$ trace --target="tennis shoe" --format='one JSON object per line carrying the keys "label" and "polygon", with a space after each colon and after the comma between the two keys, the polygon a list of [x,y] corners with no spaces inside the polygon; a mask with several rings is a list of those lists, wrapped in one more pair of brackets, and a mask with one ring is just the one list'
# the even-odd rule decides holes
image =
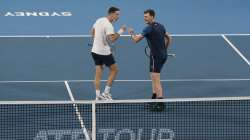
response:
{"label": "tennis shoe", "polygon": [[113,100],[112,97],[113,96],[109,93],[102,93],[102,96],[105,97],[106,100]]}
{"label": "tennis shoe", "polygon": [[104,95],[98,95],[100,96],[96,96],[96,100],[107,100],[106,97],[102,96]]}

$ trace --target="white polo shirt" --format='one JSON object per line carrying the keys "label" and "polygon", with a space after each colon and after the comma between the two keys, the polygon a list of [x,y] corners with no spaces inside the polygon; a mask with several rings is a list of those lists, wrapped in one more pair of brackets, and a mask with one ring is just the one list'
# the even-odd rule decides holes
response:
{"label": "white polo shirt", "polygon": [[92,48],[92,52],[93,52],[100,55],[109,55],[111,54],[111,50],[109,42],[107,40],[107,35],[114,34],[114,28],[110,21],[106,18],[108,17],[104,17],[97,19],[97,20],[93,26],[94,30],[95,30],[95,34]]}

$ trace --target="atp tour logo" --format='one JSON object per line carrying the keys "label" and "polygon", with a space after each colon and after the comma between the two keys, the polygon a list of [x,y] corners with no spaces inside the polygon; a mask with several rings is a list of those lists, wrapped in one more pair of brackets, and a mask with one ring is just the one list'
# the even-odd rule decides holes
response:
{"label": "atp tour logo", "polygon": [[[98,134],[97,140],[111,140],[109,139],[116,140],[125,140],[123,139],[130,140],[146,140],[144,139],[151,140],[173,140],[175,136],[175,134],[173,130],[168,129],[164,128],[156,129],[151,129],[150,132],[145,132],[145,130],[141,128],[137,129],[98,129],[97,132],[97,136]],[[63,140],[66,138],[70,140],[86,140],[82,129],[75,129],[71,130],[43,130],[39,131],[33,140],[48,140],[49,138],[55,140]],[[89,132],[89,136],[91,136],[91,132]],[[144,137],[147,135],[147,138]],[[126,138],[123,137],[126,136]]]}
{"label": "atp tour logo", "polygon": [[55,12],[39,11],[41,12],[33,11],[20,11],[10,12],[11,11],[0,14],[5,17],[69,17],[73,15],[71,12],[65,11],[61,12],[57,12],[53,11]]}

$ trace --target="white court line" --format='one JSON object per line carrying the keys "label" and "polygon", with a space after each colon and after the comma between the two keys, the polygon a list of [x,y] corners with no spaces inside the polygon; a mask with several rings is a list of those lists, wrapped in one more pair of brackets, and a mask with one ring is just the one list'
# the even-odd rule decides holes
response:
{"label": "white court line", "polygon": [[[81,127],[83,130],[83,132],[85,136],[86,140],[90,140],[90,138],[87,130],[84,124],[84,122],[79,110],[77,106],[77,104],[73,104],[74,107],[76,111],[76,114],[80,122]],[[74,102],[75,100],[73,96],[72,92],[67,81],[64,81],[66,87],[68,91],[71,101]]]}
{"label": "white court line", "polygon": [[[247,79],[164,79],[160,81],[165,82],[217,82],[224,81],[222,82],[239,81],[250,81],[250,79],[246,78]],[[66,81],[69,82],[92,82],[95,80],[57,80],[53,81],[54,80],[50,81],[0,81],[0,83],[62,83]],[[115,80],[115,82],[151,82],[151,80]],[[108,80],[101,80],[101,82],[105,82]]]}
{"label": "white court line", "polygon": [[222,35],[222,36],[226,42],[230,45],[239,56],[250,66],[250,62],[249,61],[237,48],[225,35]]}
{"label": "white court line", "polygon": [[[73,34],[56,35],[52,35],[52,34],[50,35],[0,35],[0,38],[11,38],[9,37],[18,38],[27,38],[25,37],[30,38],[54,38],[73,37],[71,38],[78,37],[91,37],[91,35],[85,35],[77,34],[79,35]],[[223,35],[230,36],[250,36],[250,34],[245,34],[237,33],[239,34],[235,33],[227,34],[220,33],[222,34],[217,33],[219,34],[171,34],[171,36],[181,36],[186,37],[191,36],[189,37],[195,36],[193,37],[198,36],[205,36],[203,37],[210,36],[219,36]],[[130,35],[122,35],[120,36],[126,37],[130,37]]]}

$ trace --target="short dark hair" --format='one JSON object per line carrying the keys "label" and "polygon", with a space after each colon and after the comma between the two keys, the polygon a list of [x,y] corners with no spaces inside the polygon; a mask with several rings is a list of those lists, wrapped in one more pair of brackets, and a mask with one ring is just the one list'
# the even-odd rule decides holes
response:
{"label": "short dark hair", "polygon": [[149,15],[155,17],[155,11],[152,9],[148,9],[144,11],[144,15],[145,14],[149,13]]}
{"label": "short dark hair", "polygon": [[115,13],[113,12],[120,11],[120,9],[116,7],[113,7],[113,6],[108,9],[108,14]]}

